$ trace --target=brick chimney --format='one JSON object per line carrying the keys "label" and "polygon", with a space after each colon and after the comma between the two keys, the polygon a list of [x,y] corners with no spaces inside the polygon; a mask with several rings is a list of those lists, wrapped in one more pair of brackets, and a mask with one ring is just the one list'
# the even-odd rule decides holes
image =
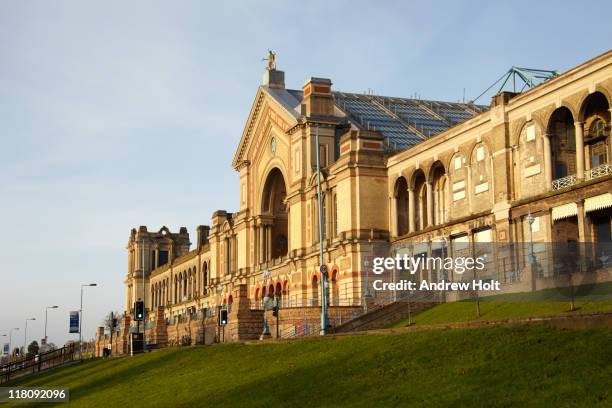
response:
{"label": "brick chimney", "polygon": [[263,81],[263,85],[270,88],[281,89],[285,89],[284,72],[279,70],[273,69],[269,69],[264,72]]}
{"label": "brick chimney", "polygon": [[324,78],[315,78],[313,77],[304,84],[303,89],[302,114],[306,116],[332,116],[334,112],[334,104],[331,89],[332,83],[330,79]]}
{"label": "brick chimney", "polygon": [[197,227],[197,247],[201,247],[207,244],[208,242],[208,238],[210,230],[210,226],[208,226],[201,225]]}

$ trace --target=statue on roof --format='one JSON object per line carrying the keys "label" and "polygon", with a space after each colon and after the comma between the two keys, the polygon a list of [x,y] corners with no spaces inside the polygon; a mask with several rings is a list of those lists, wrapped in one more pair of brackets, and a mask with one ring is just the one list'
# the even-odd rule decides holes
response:
{"label": "statue on roof", "polygon": [[272,70],[276,70],[276,53],[273,51],[269,49],[268,52],[268,58],[263,58],[262,61],[268,61],[267,66],[267,70],[272,71]]}

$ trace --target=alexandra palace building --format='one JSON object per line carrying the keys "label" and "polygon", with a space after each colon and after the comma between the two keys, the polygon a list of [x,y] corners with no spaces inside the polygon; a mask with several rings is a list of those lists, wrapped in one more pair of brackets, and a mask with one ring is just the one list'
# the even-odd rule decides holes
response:
{"label": "alexandra palace building", "polygon": [[[330,79],[310,77],[301,89],[286,89],[284,73],[272,66],[265,71],[262,85],[258,88],[231,165],[240,174],[238,210],[213,212],[210,225],[199,225],[193,238],[184,227],[175,233],[165,227],[153,232],[144,225],[131,230],[127,246],[128,266],[125,281],[125,311],[114,349],[126,352],[126,333],[134,330],[133,311],[135,301],[144,297],[149,314],[146,322],[148,343],[161,345],[256,339],[261,334],[264,317],[263,297],[278,299],[281,305],[280,334],[305,332],[306,325],[319,325],[321,279],[320,268],[316,152],[320,152],[323,259],[329,270],[328,295],[330,323],[333,327],[363,312],[364,302],[392,302],[398,298],[372,292],[372,258],[400,253],[430,253],[469,247],[474,243],[494,243],[510,254],[495,269],[496,278],[510,290],[542,288],[555,276],[555,261],[544,244],[610,243],[612,232],[612,144],[610,139],[612,92],[612,50],[520,93],[502,91],[493,97],[489,106],[352,93],[334,90]],[[612,281],[611,263],[595,262],[600,254],[593,250],[594,261],[576,271]],[[221,332],[217,323],[220,310],[228,310],[228,322]],[[535,253],[537,268],[527,259]],[[427,277],[440,280],[433,270]]]}

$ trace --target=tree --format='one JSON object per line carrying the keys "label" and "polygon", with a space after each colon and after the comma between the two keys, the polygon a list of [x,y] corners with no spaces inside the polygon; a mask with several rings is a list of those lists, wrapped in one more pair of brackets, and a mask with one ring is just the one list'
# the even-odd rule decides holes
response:
{"label": "tree", "polygon": [[37,341],[33,341],[28,345],[27,352],[27,356],[30,357],[35,355],[38,354],[39,350],[39,345]]}
{"label": "tree", "polygon": [[112,352],[113,339],[113,335],[117,325],[119,324],[120,315],[119,312],[114,311],[111,311],[104,321],[104,327],[109,330],[110,334],[110,349]]}
{"label": "tree", "polygon": [[50,342],[40,346],[39,353],[43,353],[56,350],[57,348],[57,347],[54,343]]}
{"label": "tree", "polygon": [[118,322],[120,318],[120,313],[115,311],[112,311],[105,317],[104,322],[104,327],[110,331],[111,331],[116,327],[112,326],[114,325],[114,321]]}

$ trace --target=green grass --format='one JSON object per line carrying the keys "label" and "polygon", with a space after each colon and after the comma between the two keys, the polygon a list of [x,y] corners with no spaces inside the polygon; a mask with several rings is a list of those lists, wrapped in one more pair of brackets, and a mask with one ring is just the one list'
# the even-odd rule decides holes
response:
{"label": "green grass", "polygon": [[[497,320],[517,318],[551,316],[563,314],[574,314],[612,311],[612,282],[607,282],[594,285],[583,285],[573,288],[574,294],[576,311],[570,311],[570,288],[547,289],[534,292],[504,294],[485,297],[481,298],[480,307],[480,317],[477,316],[476,302],[472,300],[446,303],[437,306],[411,317],[411,323],[417,325],[424,325],[486,320]],[[394,328],[408,326],[408,318],[394,323],[390,326]]]}
{"label": "green grass", "polygon": [[376,334],[345,336],[271,344],[232,344],[180,349],[168,349],[139,356],[89,362],[81,366],[69,367],[21,382],[21,386],[61,386],[70,388],[71,405],[85,407],[118,406],[169,407],[219,406],[223,407],[318,406],[382,407],[395,406],[610,406],[612,402],[610,383],[612,376],[612,331],[603,329],[578,331],[547,329],[538,325],[479,329],[436,330],[401,334]]}
{"label": "green grass", "polygon": [[[486,301],[480,302],[480,317],[477,316],[476,301],[461,301],[438,305],[413,316],[410,321],[416,325],[426,325],[484,320],[498,320],[515,318],[538,317],[565,314],[576,314],[603,311],[612,311],[612,302],[592,302],[580,301],[575,303],[576,310],[571,313],[569,302],[551,301],[510,302],[498,301]],[[403,327],[408,325],[408,319],[404,319],[393,324],[389,327]]]}

